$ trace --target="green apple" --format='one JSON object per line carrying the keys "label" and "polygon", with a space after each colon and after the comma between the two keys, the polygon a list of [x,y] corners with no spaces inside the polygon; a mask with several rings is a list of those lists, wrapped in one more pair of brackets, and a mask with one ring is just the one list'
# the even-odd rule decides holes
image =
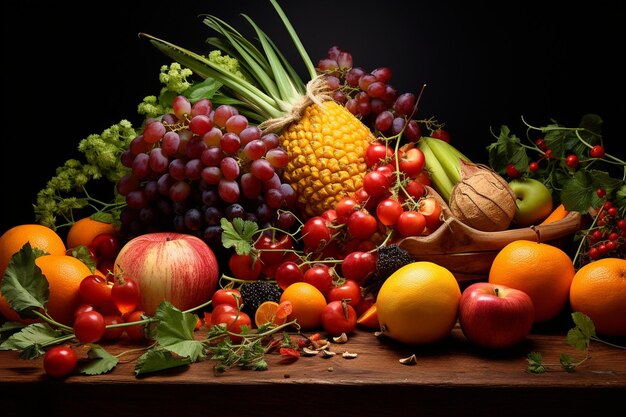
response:
{"label": "green apple", "polygon": [[516,211],[512,222],[521,227],[525,227],[537,224],[548,216],[551,212],[553,208],[553,200],[550,190],[540,181],[530,178],[520,178],[514,179],[509,182],[510,187],[516,195]]}

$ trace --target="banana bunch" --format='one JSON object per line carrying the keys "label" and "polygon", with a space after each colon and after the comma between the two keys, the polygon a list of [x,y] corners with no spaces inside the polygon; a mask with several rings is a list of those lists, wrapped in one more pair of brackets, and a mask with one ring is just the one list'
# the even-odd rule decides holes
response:
{"label": "banana bunch", "polygon": [[442,140],[430,137],[422,137],[417,143],[418,148],[423,152],[425,159],[425,168],[429,173],[434,187],[446,202],[450,201],[453,187],[461,181],[461,160],[471,163],[470,159],[453,146]]}

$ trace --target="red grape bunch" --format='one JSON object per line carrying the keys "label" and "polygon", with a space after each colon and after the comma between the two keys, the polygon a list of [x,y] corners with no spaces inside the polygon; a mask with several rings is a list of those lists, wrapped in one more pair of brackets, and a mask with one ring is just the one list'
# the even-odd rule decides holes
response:
{"label": "red grape bunch", "polygon": [[328,51],[327,57],[319,60],[317,66],[317,71],[326,75],[326,81],[333,92],[332,96],[335,101],[342,104],[353,114],[361,118],[364,123],[374,131],[388,137],[399,135],[402,131],[402,138],[411,141],[417,141],[422,135],[422,123],[430,131],[430,135],[450,142],[447,132],[441,129],[442,125],[434,120],[418,120],[414,118],[417,99],[416,95],[410,92],[399,94],[396,88],[390,83],[392,72],[389,67],[380,67],[368,72],[363,68],[353,66],[352,54],[333,45]]}
{"label": "red grape bunch", "polygon": [[231,221],[236,217],[253,221],[262,227],[273,225],[288,230],[296,219],[290,212],[295,206],[296,197],[293,188],[281,182],[281,171],[288,162],[288,155],[279,145],[278,135],[271,133],[265,134],[256,126],[249,124],[247,118],[231,105],[221,105],[214,109],[210,100],[202,99],[192,104],[185,96],[178,96],[172,101],[173,112],[158,119],[147,119],[143,132],[133,139],[128,149],[121,156],[122,162],[131,171],[117,183],[117,192],[125,197],[127,205],[120,217],[122,225],[121,232],[125,239],[148,232],[167,231],[192,234],[201,238],[213,247],[221,246],[221,219],[226,218]]}

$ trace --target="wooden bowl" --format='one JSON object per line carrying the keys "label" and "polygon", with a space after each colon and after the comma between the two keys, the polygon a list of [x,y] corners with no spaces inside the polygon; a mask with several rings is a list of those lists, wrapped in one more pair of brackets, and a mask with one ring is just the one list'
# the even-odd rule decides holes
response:
{"label": "wooden bowl", "polygon": [[433,233],[424,236],[403,238],[398,245],[409,252],[415,261],[430,261],[445,267],[451,271],[459,282],[466,285],[473,282],[486,281],[493,261],[498,252],[506,245],[516,240],[531,240],[550,244],[562,248],[573,241],[572,235],[581,228],[581,214],[577,212],[569,212],[564,218],[553,223],[522,228],[514,228],[497,232],[486,232],[475,229],[463,223],[454,217],[446,203],[433,188],[428,187],[428,193],[435,196],[441,205],[444,221]]}

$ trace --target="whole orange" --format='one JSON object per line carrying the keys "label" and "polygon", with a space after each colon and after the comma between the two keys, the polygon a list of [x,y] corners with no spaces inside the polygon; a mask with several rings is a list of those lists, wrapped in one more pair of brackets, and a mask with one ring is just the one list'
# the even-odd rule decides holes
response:
{"label": "whole orange", "polygon": [[461,291],[458,283],[453,274],[447,269],[434,263],[425,261],[419,261],[403,266],[386,279],[380,289],[376,299],[376,307],[380,328],[384,335],[406,344],[426,344],[440,341],[449,334],[457,321],[458,313],[458,306],[461,295]]}
{"label": "whole orange", "polygon": [[[44,255],[36,258],[35,263],[41,270],[42,274],[46,277],[49,285],[49,299],[46,307],[50,316],[59,322],[68,325],[72,325],[74,312],[80,302],[78,292],[81,280],[92,273],[90,269],[81,261],[71,256],[65,255]],[[16,312],[11,309],[6,299],[0,295],[0,312],[8,321],[15,321],[30,322],[27,320],[21,320]]]}
{"label": "whole orange", "polygon": [[86,217],[80,219],[73,224],[70,228],[67,235],[66,242],[68,248],[74,248],[82,245],[89,246],[95,237],[101,234],[106,233],[114,234],[117,233],[117,229],[115,225],[108,223],[95,220],[90,217]]}
{"label": "whole orange", "polygon": [[292,311],[286,320],[291,321],[295,319],[300,326],[301,330],[311,330],[322,326],[322,312],[327,303],[325,298],[321,291],[311,284],[304,282],[297,282],[288,286],[283,292],[280,298],[280,302],[290,301],[292,305]]}
{"label": "whole orange", "polygon": [[575,271],[571,258],[561,249],[553,245],[526,240],[517,240],[508,244],[498,252],[491,266],[488,279],[490,283],[504,285],[524,291],[531,297],[535,308],[535,323],[551,320],[561,313],[568,303],[569,297],[569,290]]}
{"label": "whole orange", "polygon": [[607,336],[616,337],[626,336],[626,260],[617,258],[604,258],[585,265],[577,271],[571,284],[569,296],[572,310],[584,313],[593,321],[597,333]]}
{"label": "whole orange", "polygon": [[33,248],[37,248],[51,255],[64,255],[66,251],[65,245],[61,237],[55,231],[48,227],[38,224],[24,224],[15,226],[7,230],[0,238],[0,281],[3,279],[4,272],[10,261],[12,256],[22,248],[28,241]]}

